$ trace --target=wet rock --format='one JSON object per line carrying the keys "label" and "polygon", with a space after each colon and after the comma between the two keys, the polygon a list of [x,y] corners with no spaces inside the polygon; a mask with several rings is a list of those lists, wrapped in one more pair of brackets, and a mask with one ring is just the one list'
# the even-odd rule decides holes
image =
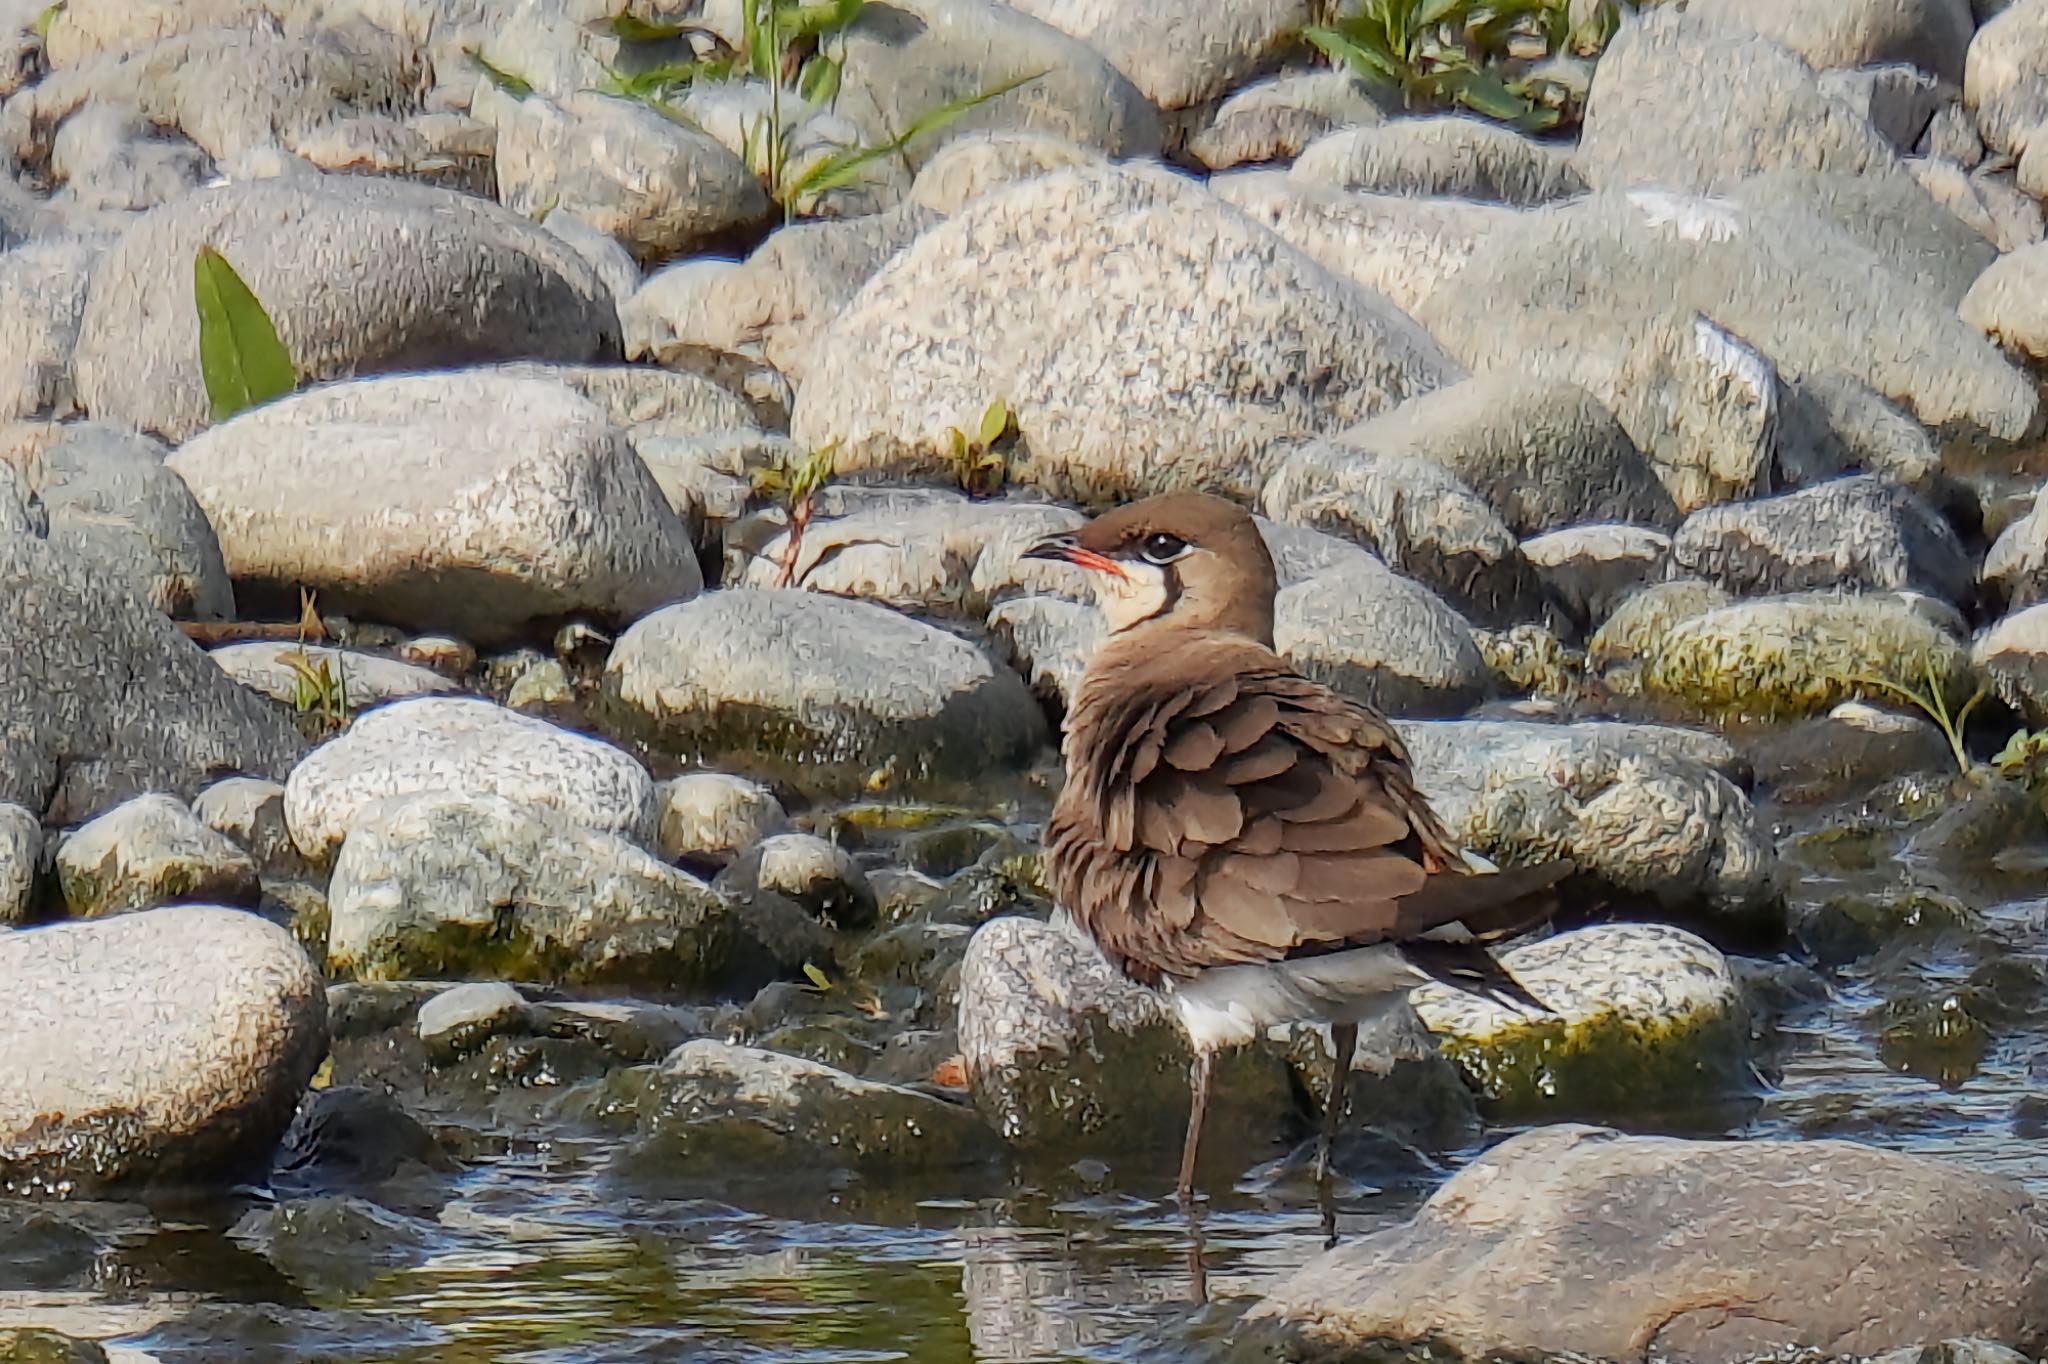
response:
{"label": "wet rock", "polygon": [[95,917],[178,902],[254,905],[259,895],[256,866],[247,854],[199,820],[185,804],[165,794],[137,796],[67,835],[57,843],[55,861],[60,888],[70,913],[82,917]]}
{"label": "wet rock", "polygon": [[506,1032],[523,1033],[530,1028],[534,1012],[519,991],[507,983],[494,981],[459,984],[420,1004],[415,1026],[421,1042],[433,1056],[444,1062],[473,1051],[490,1037]]}
{"label": "wet rock", "polygon": [[172,1186],[244,1177],[264,1169],[327,1045],[326,1005],[320,980],[287,932],[239,909],[181,906],[83,923],[65,923],[0,936],[0,975],[38,983],[0,998],[0,1188],[88,1195],[139,1183]]}
{"label": "wet rock", "polygon": [[1555,1016],[1514,1012],[1477,996],[1432,983],[1414,992],[1413,1003],[1449,1055],[1495,1112],[1523,1117],[1626,1112],[1657,1113],[1711,1105],[1750,1088],[1749,1023],[1741,993],[1723,954],[1691,933],[1659,923],[1590,926],[1502,952],[1502,962]]}
{"label": "wet rock", "polygon": [[792,900],[811,915],[840,930],[871,927],[877,915],[876,895],[865,873],[845,849],[808,833],[781,833],[766,837],[739,855],[716,882],[722,890],[744,895],[765,891]]}
{"label": "wet rock", "polygon": [[1893,597],[1812,594],[1740,602],[1682,619],[1665,630],[1645,657],[1641,678],[1645,690],[1710,713],[1785,718],[1811,714],[1870,690],[1860,679],[1878,678],[1924,693],[1932,675],[1955,705],[1967,696],[1965,651],[1945,630],[1904,601]]}
{"label": "wet rock", "polygon": [[1601,524],[1575,526],[1526,539],[1521,546],[1524,556],[1537,569],[1552,596],[1580,620],[1600,620],[1612,614],[1619,603],[1638,588],[1662,577],[1671,551],[1671,537],[1663,531],[1636,525]]}
{"label": "wet rock", "polygon": [[1978,765],[1954,777],[1944,793],[1948,803],[1933,820],[1913,830],[1901,852],[1910,861],[1955,867],[1978,867],[2014,847],[2037,842],[2048,833],[2041,808],[2026,784],[2006,777],[1990,766]]}
{"label": "wet rock", "polygon": [[437,793],[381,803],[352,824],[337,856],[329,891],[328,969],[357,980],[481,976],[548,982],[702,989],[718,982],[728,966],[760,971],[726,906],[704,883],[643,851],[616,834],[580,825],[556,809],[521,805],[496,795]]}
{"label": "wet rock", "polygon": [[37,890],[44,857],[44,837],[40,822],[34,814],[18,805],[0,803],[0,928],[24,924],[35,907]]}
{"label": "wet rock", "polygon": [[49,540],[122,581],[168,616],[216,620],[234,615],[234,597],[216,534],[186,485],[164,465],[165,449],[152,440],[94,423],[47,427],[35,435],[26,478],[28,489],[41,500],[49,515]]}
{"label": "wet rock", "polygon": [[304,683],[300,665],[319,673],[324,667],[351,714],[391,700],[458,691],[456,684],[436,672],[375,654],[315,645],[303,646],[256,641],[218,646],[208,654],[235,681],[286,705],[297,705]]}
{"label": "wet rock", "polygon": [[1234,92],[1219,105],[1210,124],[1188,140],[1188,152],[1212,170],[1295,158],[1309,145],[1335,129],[1380,123],[1386,117],[1366,86],[1346,69],[1286,73],[1254,82]]}
{"label": "wet rock", "polygon": [[[93,271],[75,364],[80,404],[98,418],[184,440],[205,425],[208,406],[199,370],[190,260],[207,240],[231,243],[231,263],[265,306],[303,382],[503,359],[533,358],[577,362],[612,359],[620,347],[615,309],[601,280],[566,244],[516,214],[461,193],[355,176],[295,177],[202,190],[148,213],[122,235]],[[349,483],[330,470],[321,490],[333,494]],[[311,395],[315,411],[330,400]]]}
{"label": "wet rock", "polygon": [[658,783],[655,795],[658,812],[656,847],[668,859],[724,865],[736,855],[765,838],[788,830],[788,818],[781,803],[767,787],[742,777],[717,772],[697,772]]}
{"label": "wet rock", "polygon": [[627,619],[700,590],[701,577],[686,530],[623,434],[596,406],[553,382],[482,372],[391,377],[332,385],[253,409],[185,444],[171,460],[218,530],[229,568],[239,582],[313,587],[326,607],[412,627],[449,629],[482,645],[503,640],[531,623],[579,611]]}
{"label": "wet rock", "polygon": [[1360,553],[1342,567],[1326,570],[1283,588],[1275,603],[1275,644],[1281,654],[1305,675],[1392,714],[1445,715],[1463,713],[1490,689],[1491,675],[1466,621],[1430,590],[1389,570],[1374,557]]}
{"label": "wet rock", "polygon": [[1299,0],[1224,0],[1186,18],[1190,22],[1160,23],[1159,17],[1107,0],[1023,0],[1018,9],[1087,43],[1130,77],[1144,96],[1163,110],[1175,110],[1203,103],[1224,94],[1243,79],[1269,67],[1315,12]]}
{"label": "wet rock", "polygon": [[0,465],[0,636],[10,643],[0,654],[0,712],[10,717],[7,733],[0,736],[0,800],[22,804],[56,826],[82,821],[143,790],[189,795],[213,769],[280,775],[302,746],[297,733],[268,703],[234,684],[149,603],[66,552],[37,539],[27,525],[8,526],[7,501],[21,485]]}
{"label": "wet rock", "polygon": [[[1458,374],[1425,333],[1382,301],[1339,283],[1336,277],[1184,178],[1153,169],[1075,167],[980,197],[905,248],[872,278],[820,338],[792,418],[791,436],[807,446],[837,442],[841,471],[927,471],[946,467],[945,428],[1005,396],[1020,434],[1010,476],[1059,494],[1089,497],[1193,485],[1246,496],[1262,482],[1273,443],[1356,421]],[[1092,298],[1085,314],[1039,310],[1039,302],[1071,295]],[[1218,279],[1259,279],[1256,295],[1213,296]]]}
{"label": "wet rock", "polygon": [[1506,370],[1569,378],[1588,388],[1615,414],[1685,510],[1767,487],[1780,375],[1795,382],[1812,370],[1847,375],[1907,407],[1926,425],[2013,441],[2030,429],[2038,404],[2016,370],[1955,313],[1955,301],[1936,280],[1906,272],[1793,198],[1730,202],[1635,188],[1525,213],[1514,230],[1480,242],[1465,267],[1428,296],[1417,317],[1476,373]]}
{"label": "wet rock", "polygon": [[1774,842],[1750,801],[1724,772],[1736,759],[1726,744],[1710,735],[1653,725],[1549,724],[1521,721],[1409,721],[1398,726],[1422,792],[1456,838],[1497,861],[1530,862],[1568,855],[1584,874],[1678,912],[1704,916],[1738,928],[1774,920],[1780,908]]}
{"label": "wet rock", "polygon": [[[1337,1170],[1382,1186],[1413,1171],[1416,1156],[1452,1151],[1466,1146],[1478,1136],[1481,1125],[1474,1093],[1411,1006],[1392,1007],[1362,1025],[1347,1083],[1349,1107],[1332,1154]],[[1328,1029],[1321,1025],[1298,1025],[1284,1030],[1294,1081],[1320,1111],[1328,1102],[1332,1052]],[[1313,1145],[1304,1143],[1291,1154],[1286,1166],[1296,1167],[1313,1153]],[[1387,1152],[1389,1137],[1409,1149]]]}
{"label": "wet rock", "polygon": [[1463,266],[1489,233],[1513,229],[1520,211],[1505,206],[1462,200],[1356,193],[1295,178],[1283,171],[1259,170],[1215,175],[1209,182],[1210,191],[1267,227],[1327,269],[1380,293],[1409,315]]}
{"label": "wet rock", "polygon": [[1690,516],[1672,539],[1671,560],[1678,569],[1717,582],[1740,596],[1822,588],[1870,591],[1917,588],[1951,602],[1967,602],[1973,595],[1974,565],[1950,526],[1910,490],[1881,477],[1868,475],[1835,480],[1779,497],[1699,509]]}
{"label": "wet rock", "polygon": [[312,1293],[360,1291],[394,1270],[425,1262],[436,1241],[432,1227],[360,1197],[334,1195],[287,1201],[246,1213],[228,1233],[234,1242],[264,1257],[299,1287]]}
{"label": "wet rock", "polygon": [[1971,661],[2003,701],[2022,712],[2031,726],[2048,725],[2048,603],[2027,607],[2003,618],[1976,640],[1971,649]]}
{"label": "wet rock", "polygon": [[[987,1120],[1012,1146],[1056,1163],[1080,1156],[1144,1159],[1147,1170],[1165,1170],[1186,1129],[1190,1054],[1185,1035],[1163,998],[1118,976],[1086,940],[1033,919],[1009,915],[988,922],[971,939],[961,968],[959,1035],[973,1101]],[[1258,1046],[1219,1053],[1203,1156],[1222,1170],[1225,1156],[1259,1152],[1273,1141],[1288,1110],[1286,1066],[1275,1048]]]}
{"label": "wet rock", "polygon": [[286,785],[286,814],[294,841],[307,856],[322,859],[338,847],[351,828],[383,801],[416,795],[454,792],[502,797],[522,805],[554,810],[575,824],[647,843],[656,829],[653,779],[635,759],[609,744],[476,699],[429,697],[394,703],[362,716],[347,732],[316,750],[293,771]]}
{"label": "wet rock", "polygon": [[0,1329],[0,1360],[7,1364],[108,1364],[109,1355],[97,1341],[74,1338],[59,1332],[36,1327]]}
{"label": "wet rock", "polygon": [[742,1172],[786,1181],[848,1169],[867,1177],[961,1168],[990,1162],[1000,1157],[1000,1145],[975,1111],[920,1092],[861,1079],[815,1062],[709,1039],[698,1039],[678,1046],[648,1077],[634,1134],[619,1156],[625,1171],[647,1177],[729,1180]]}
{"label": "wet rock", "polygon": [[386,1185],[411,1174],[451,1174],[459,1167],[425,1127],[390,1094],[380,1089],[338,1084],[307,1092],[281,1142],[272,1184],[287,1192]]}
{"label": "wet rock", "polygon": [[1977,278],[1958,309],[1963,320],[2007,348],[2036,360],[2048,355],[2048,313],[2041,301],[2044,284],[2048,284],[2048,243],[2035,243],[2000,257]]}
{"label": "wet rock", "polygon": [[1586,188],[1562,148],[1533,141],[1500,124],[1463,114],[1399,119],[1376,126],[1342,128],[1306,147],[1289,172],[1294,178],[1353,190],[1486,201],[1525,206],[1567,198]]}
{"label": "wet rock", "polygon": [[1578,385],[1502,373],[1469,379],[1412,399],[1339,435],[1339,441],[1379,455],[1416,455],[1435,460],[1490,503],[1516,535],[1529,535],[1585,522],[1614,521],[1675,528],[1679,515],[1670,495],[1611,414]]}
{"label": "wet rock", "polygon": [[1770,4],[1755,0],[1712,0],[1692,7],[1690,13],[1751,31],[1788,47],[1816,68],[1857,68],[1896,62],[1914,63],[1951,83],[1962,80],[1964,55],[1976,27],[1968,0],[1808,0],[1804,3]]}
{"label": "wet rock", "polygon": [[1841,799],[1905,773],[1942,771],[1954,762],[1947,741],[1930,719],[1881,709],[1864,702],[1852,701],[1835,706],[1826,713],[1773,732],[1768,741],[1754,745],[1757,782],[1783,804],[1816,803]]}
{"label": "wet rock", "polygon": [[2025,153],[2032,142],[2035,130],[2048,122],[2048,47],[2048,7],[2035,0],[2018,0],[1985,21],[1967,51],[1963,81],[1964,103],[1974,111],[1978,129],[1986,145],[2001,152]]}
{"label": "wet rock", "polygon": [[581,91],[556,104],[538,96],[521,100],[514,112],[498,119],[495,164],[500,202],[526,217],[555,210],[570,213],[622,242],[642,261],[684,254],[737,229],[765,221],[773,205],[744,162],[712,138],[676,122],[640,102]]}
{"label": "wet rock", "polygon": [[2048,1293],[2038,1264],[2048,1241],[2040,1209],[2017,1183],[1934,1160],[1835,1141],[1695,1142],[1555,1124],[1509,1139],[1461,1171],[1410,1221],[1330,1251],[1275,1286],[1249,1316],[1292,1323],[1303,1356],[1328,1357],[1372,1340],[1430,1341],[1465,1356],[1574,1354],[1611,1359],[1733,1360],[1805,1349],[1861,1355],[1952,1335],[2034,1341],[2048,1328]]}
{"label": "wet rock", "polygon": [[1800,946],[1817,962],[1826,967],[1840,967],[1885,952],[1924,952],[1945,936],[1982,933],[1984,926],[1981,916],[1955,897],[1910,885],[1871,893],[1843,892],[1800,905],[1791,922]]}
{"label": "wet rock", "polygon": [[800,591],[731,589],[657,612],[622,634],[606,665],[604,689],[628,725],[650,731],[664,747],[705,760],[731,755],[753,766],[782,764],[804,789],[843,789],[865,783],[879,770],[885,781],[914,783],[976,776],[1027,760],[1047,739],[1043,718],[1017,677],[956,636],[877,606]]}
{"label": "wet rock", "polygon": [[1435,460],[1411,454],[1382,454],[1338,441],[1320,440],[1286,448],[1261,496],[1259,505],[1267,516],[1352,539],[1372,550],[1390,567],[1431,587],[1481,625],[1506,624],[1540,615],[1545,605],[1541,580],[1523,556],[1518,541],[1489,504]]}
{"label": "wet rock", "polygon": [[71,406],[71,369],[90,273],[108,243],[104,237],[51,239],[23,244],[0,254],[0,358],[0,418],[25,418],[45,414],[60,415]]}

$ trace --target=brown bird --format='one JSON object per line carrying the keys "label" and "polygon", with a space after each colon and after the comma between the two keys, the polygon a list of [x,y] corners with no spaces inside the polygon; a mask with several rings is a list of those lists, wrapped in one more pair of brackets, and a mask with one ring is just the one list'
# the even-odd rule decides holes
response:
{"label": "brown bird", "polygon": [[1127,505],[1025,552],[1087,569],[1110,633],[1088,665],[1065,717],[1066,783],[1045,832],[1050,878],[1059,901],[1124,976],[1166,993],[1193,1043],[1192,1102],[1178,1189],[1189,1202],[1215,1053],[1286,1023],[1327,1022],[1336,1054],[1315,1163],[1318,1183],[1328,1179],[1331,1146],[1344,1111],[1358,1026],[1430,979],[1538,1012],[1547,1010],[1494,959],[1486,946],[1547,918],[1569,861],[1484,873],[1458,851],[1414,784],[1406,751],[1384,716],[1296,673],[1274,650],[1275,566],[1251,516],[1233,503],[1206,494],[1167,494]]}

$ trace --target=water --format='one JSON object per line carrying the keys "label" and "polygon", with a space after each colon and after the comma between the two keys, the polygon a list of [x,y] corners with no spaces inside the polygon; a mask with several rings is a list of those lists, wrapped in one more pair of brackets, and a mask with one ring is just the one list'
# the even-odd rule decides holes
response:
{"label": "water", "polygon": [[[623,1187],[602,1175],[602,1146],[583,1141],[493,1141],[454,1182],[361,1236],[261,1237],[244,1221],[250,1203],[177,1211],[104,1207],[63,1211],[92,1220],[100,1242],[89,1264],[39,1287],[0,1293],[0,1325],[40,1324],[104,1340],[114,1360],[537,1364],[686,1360],[722,1363],[864,1364],[868,1361],[1211,1361],[1245,1356],[1225,1343],[1232,1323],[1264,1286],[1321,1251],[1324,1236],[1317,1209],[1269,1192],[1257,1172],[1235,1191],[1220,1191],[1202,1227],[1210,1306],[1189,1302],[1189,1225],[1167,1200],[1163,1173],[1124,1186],[1116,1171],[1059,1172],[1062,1187],[876,1188],[786,1193],[752,1187],[711,1197]],[[1945,1157],[2015,1177],[2048,1194],[2048,1145],[2038,1141],[2036,1059],[2048,1055],[2046,845],[2008,843],[1996,858],[1901,859],[1908,820],[1881,801],[1776,812],[1788,833],[1862,820],[1880,831],[1862,859],[1786,842],[1797,903],[1909,884],[1956,900],[1977,916],[1966,928],[1914,928],[1875,955],[1828,973],[1825,993],[1810,972],[1791,971],[1758,1059],[1772,1087],[1737,1109],[1637,1122],[1639,1128],[1752,1137],[1841,1137]],[[1902,999],[1953,1003],[1985,1035],[1981,1053],[1881,1046],[1883,1004]],[[1426,1188],[1346,1198],[1340,1230],[1351,1237],[1410,1213]]]}

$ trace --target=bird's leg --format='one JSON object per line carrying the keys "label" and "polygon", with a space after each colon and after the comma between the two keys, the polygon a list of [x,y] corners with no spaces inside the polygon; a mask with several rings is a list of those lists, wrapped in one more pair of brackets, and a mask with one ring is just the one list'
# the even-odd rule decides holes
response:
{"label": "bird's leg", "polygon": [[1196,1159],[1210,1090],[1212,1054],[1197,1048],[1190,1072],[1191,1106],[1177,1193],[1183,1206],[1192,1209],[1194,1202],[1194,1183]]}
{"label": "bird's leg", "polygon": [[1315,1177],[1318,1184],[1325,1184],[1329,1178],[1334,1143],[1348,1106],[1349,1081],[1358,1033],[1357,1023],[1336,1023],[1331,1025],[1331,1038],[1334,1051],[1328,1097],[1323,1115],[1315,1165]]}

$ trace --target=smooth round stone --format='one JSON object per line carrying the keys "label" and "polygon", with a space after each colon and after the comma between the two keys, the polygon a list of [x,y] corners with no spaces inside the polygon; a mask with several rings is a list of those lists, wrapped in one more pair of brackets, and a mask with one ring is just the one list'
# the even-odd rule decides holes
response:
{"label": "smooth round stone", "polygon": [[33,813],[17,805],[0,803],[0,925],[20,924],[26,920],[33,906],[43,847],[43,832],[40,822]]}
{"label": "smooth round stone", "polygon": [[34,985],[0,992],[0,1190],[89,1193],[141,1183],[161,1185],[229,1180],[262,1173],[327,1047],[327,1008],[321,980],[290,933],[248,912],[215,906],[186,905],[86,922],[62,923],[0,936],[0,978]]}
{"label": "smooth round stone", "polygon": [[454,678],[464,677],[477,663],[477,653],[474,647],[465,641],[450,636],[436,635],[422,635],[405,643],[399,650],[399,657],[406,662]]}
{"label": "smooth round stone", "polygon": [[2048,603],[2028,607],[2004,617],[1978,639],[1972,649],[1972,661],[1991,682],[2003,700],[2021,710],[2033,725],[2048,723]]}
{"label": "smooth round stone", "polygon": [[658,813],[657,849],[667,858],[722,863],[764,838],[787,829],[788,821],[782,804],[767,787],[742,777],[716,772],[691,773],[658,784],[656,794]]}
{"label": "smooth round stone", "polygon": [[294,704],[302,681],[295,662],[318,672],[324,667],[335,680],[351,714],[388,700],[457,690],[456,684],[429,669],[370,653],[312,645],[304,646],[264,641],[229,644],[212,649],[209,656],[236,681],[279,702]]}
{"label": "smooth round stone", "polygon": [[259,895],[257,870],[250,856],[204,823],[183,803],[165,794],[149,794],[128,801],[64,837],[58,844],[55,863],[66,906],[77,916],[96,916],[182,901],[209,901],[254,905]]}
{"label": "smooth round stone", "polygon": [[298,850],[292,842],[285,815],[283,784],[249,777],[230,777],[209,786],[194,800],[193,813],[201,822],[251,855],[260,867],[267,868],[299,862]]}
{"label": "smooth round stone", "polygon": [[531,1014],[530,1006],[517,989],[505,982],[472,982],[454,986],[420,1005],[415,1027],[421,1041],[431,1053],[448,1057],[472,1050],[490,1036],[524,1027]]}
{"label": "smooth round stone", "polygon": [[764,839],[742,854],[720,879],[720,886],[736,885],[784,896],[802,906],[807,912],[840,928],[860,928],[874,923],[878,900],[866,874],[845,849],[808,833],[780,833]]}
{"label": "smooth round stone", "polygon": [[340,844],[352,825],[374,804],[396,797],[442,792],[498,795],[519,803],[549,808],[592,830],[616,832],[642,843],[650,841],[655,825],[653,780],[636,759],[610,744],[477,699],[430,697],[389,704],[359,718],[347,732],[313,752],[293,771],[286,785],[286,816],[295,842],[307,857],[324,858]]}
{"label": "smooth round stone", "polygon": [[866,785],[974,779],[1026,761],[1048,738],[1044,717],[1019,678],[963,639],[880,606],[795,590],[730,589],[664,609],[636,623],[620,639],[605,668],[605,690],[622,723],[681,755],[706,760],[728,758],[777,768],[804,789],[849,791]]}

